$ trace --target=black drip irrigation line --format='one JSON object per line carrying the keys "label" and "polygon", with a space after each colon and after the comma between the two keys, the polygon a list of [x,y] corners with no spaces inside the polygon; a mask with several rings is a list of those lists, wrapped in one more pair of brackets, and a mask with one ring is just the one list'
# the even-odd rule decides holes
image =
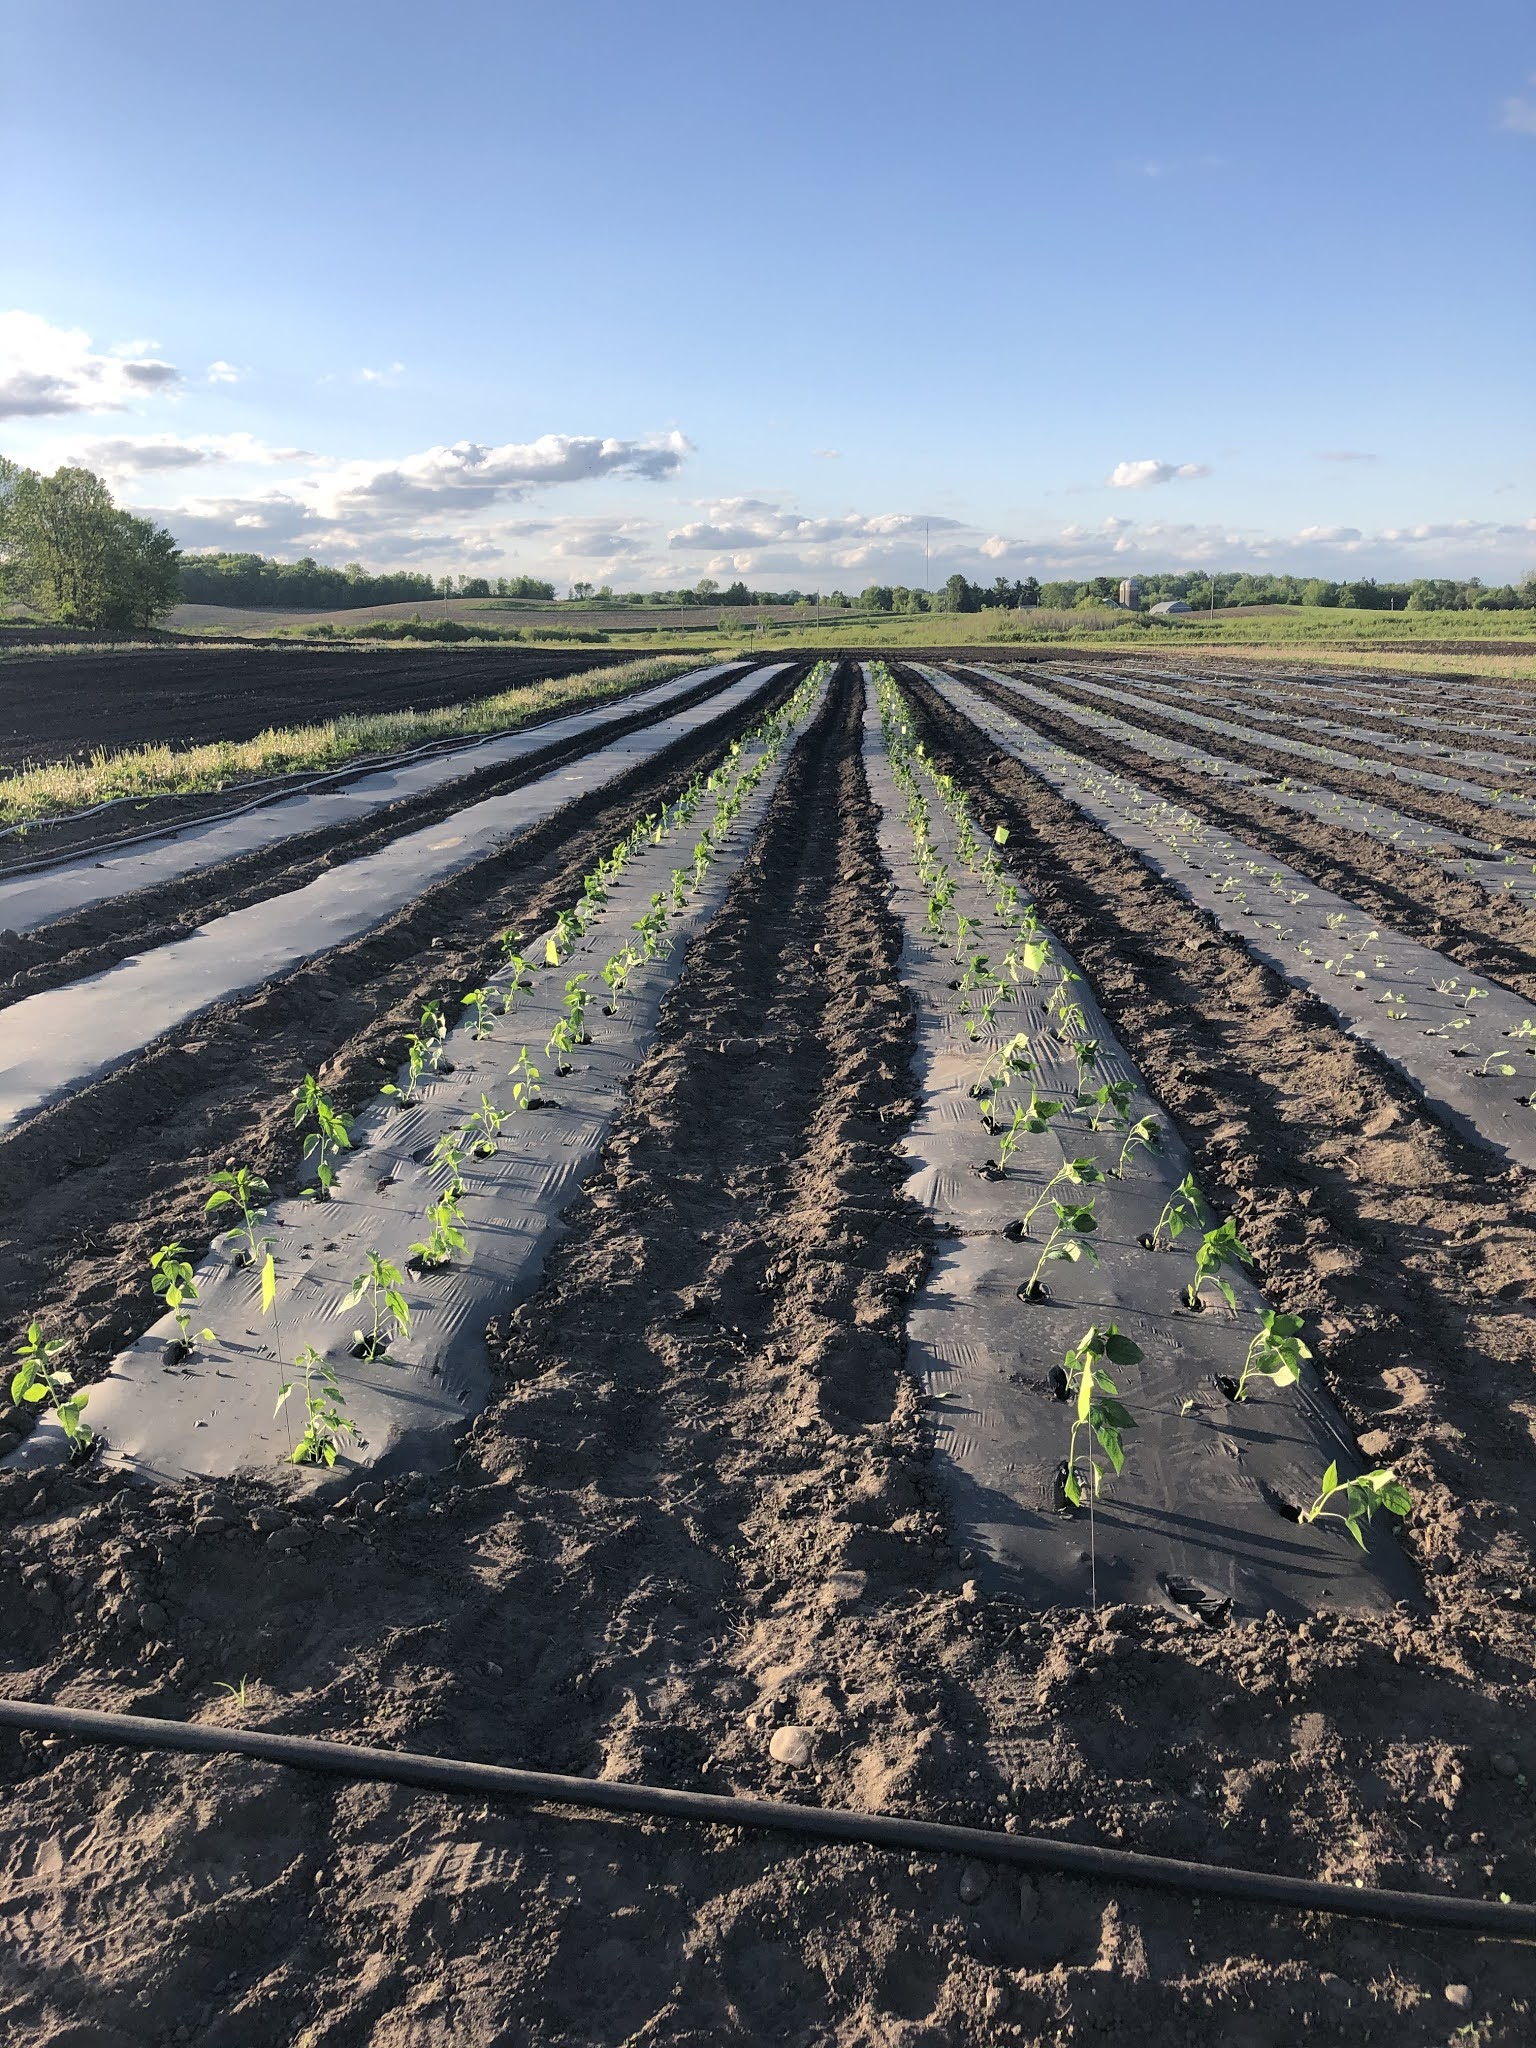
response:
{"label": "black drip irrigation line", "polygon": [[433,1790],[781,1832],[932,1854],[954,1854],[1041,1871],[1291,1909],[1536,1941],[1536,1906],[1360,1887],[1186,1861],[1085,1844],[862,1812],[521,1770],[324,1740],[0,1699],[0,1726],[131,1748],[243,1757],[352,1779],[393,1783]]}

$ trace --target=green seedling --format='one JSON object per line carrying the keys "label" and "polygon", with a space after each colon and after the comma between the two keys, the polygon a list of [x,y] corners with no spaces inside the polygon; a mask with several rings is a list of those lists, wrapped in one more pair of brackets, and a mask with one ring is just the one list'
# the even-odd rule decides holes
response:
{"label": "green seedling", "polygon": [[1151,1249],[1158,1249],[1165,1232],[1169,1248],[1187,1229],[1196,1228],[1205,1231],[1210,1221],[1209,1213],[1191,1173],[1178,1186],[1165,1204],[1151,1235]]}
{"label": "green seedling", "polygon": [[1246,1400],[1249,1379],[1257,1374],[1277,1387],[1287,1387],[1298,1383],[1303,1362],[1311,1357],[1310,1349],[1300,1340],[1303,1317],[1266,1309],[1261,1316],[1261,1327],[1252,1340],[1233,1394],[1234,1401]]}
{"label": "green seedling", "polygon": [[356,1436],[356,1428],[343,1409],[341,1383],[333,1365],[312,1346],[304,1346],[294,1362],[301,1378],[286,1382],[280,1390],[274,1414],[280,1412],[297,1384],[301,1386],[306,1414],[305,1428],[289,1459],[293,1464],[334,1466],[343,1440]]}
{"label": "green seedling", "polygon": [[242,1710],[247,1706],[249,1680],[248,1675],[243,1675],[237,1685],[222,1681],[216,1681],[214,1689],[226,1691]]}
{"label": "green seedling", "polygon": [[990,1054],[969,1091],[973,1099],[986,1104],[1010,1087],[1014,1079],[1033,1068],[1030,1042],[1026,1034],[1016,1033],[1003,1045]]}
{"label": "green seedling", "polygon": [[1127,1133],[1113,1172],[1116,1177],[1123,1177],[1133,1148],[1141,1147],[1150,1150],[1158,1150],[1161,1140],[1161,1127],[1154,1116],[1148,1114],[1132,1125]]}
{"label": "green seedling", "polygon": [[1088,1111],[1090,1118],[1089,1128],[1097,1132],[1106,1123],[1112,1128],[1121,1128],[1127,1121],[1126,1113],[1133,1091],[1133,1084],[1128,1081],[1107,1082],[1089,1095],[1080,1094],[1074,1107],[1079,1111]]}
{"label": "green seedling", "polygon": [[531,989],[533,983],[528,974],[529,963],[521,951],[522,934],[510,930],[500,935],[499,941],[503,957],[503,967],[509,977],[502,994],[503,1015],[512,1011],[519,989]]}
{"label": "green seedling", "polygon": [[275,1263],[271,1250],[272,1238],[258,1232],[257,1225],[265,1220],[266,1210],[262,1204],[271,1192],[264,1179],[243,1167],[221,1170],[208,1177],[213,1191],[205,1205],[205,1213],[214,1213],[231,1205],[237,1209],[241,1219],[232,1234],[244,1240],[243,1250],[236,1256],[240,1264],[258,1267],[260,1271],[262,1312],[266,1313],[273,1308],[275,1300]]}
{"label": "green seedling", "polygon": [[601,971],[601,978],[609,992],[609,1000],[604,1006],[604,1013],[611,1016],[617,1014],[620,1000],[627,991],[629,979],[635,967],[641,963],[641,954],[631,945],[626,945],[621,951],[611,956]]}
{"label": "green seedling", "polygon": [[[192,1349],[192,1317],[186,1304],[199,1300],[193,1268],[184,1247],[175,1242],[161,1247],[151,1255],[152,1290],[173,1314],[179,1330],[179,1342],[183,1355]],[[200,1334],[206,1340],[213,1340],[214,1332],[206,1327]]]}
{"label": "green seedling", "polygon": [[514,1112],[518,1110],[529,1110],[536,1106],[540,1100],[539,1091],[540,1071],[529,1059],[528,1049],[525,1045],[521,1050],[519,1059],[509,1071],[509,1078],[513,1083],[512,1091]]}
{"label": "green seedling", "polygon": [[1508,1055],[1498,1048],[1483,1057],[1475,1071],[1479,1077],[1487,1078],[1492,1072],[1507,1078],[1515,1076],[1517,1069],[1508,1062]]}
{"label": "green seedling", "polygon": [[460,1170],[465,1154],[465,1131],[459,1130],[444,1133],[435,1143],[430,1154],[433,1165],[448,1173],[448,1192],[455,1200],[464,1192]]}
{"label": "green seedling", "polygon": [[77,1387],[72,1372],[56,1362],[68,1348],[68,1338],[44,1338],[40,1324],[34,1321],[29,1325],[27,1337],[17,1348],[18,1364],[10,1382],[10,1398],[15,1405],[48,1406],[63,1429],[73,1455],[82,1458],[95,1442],[95,1431],[81,1418],[88,1401],[88,1394]]}
{"label": "green seedling", "polygon": [[1086,1257],[1092,1264],[1098,1265],[1098,1251],[1091,1241],[1091,1235],[1097,1228],[1094,1201],[1083,1204],[1053,1203],[1055,1222],[1029,1278],[1019,1292],[1021,1299],[1037,1298],[1042,1273],[1048,1263],[1060,1261],[1078,1262]]}
{"label": "green seedling", "polygon": [[1102,1183],[1104,1176],[1099,1164],[1089,1156],[1066,1161],[1044,1185],[1036,1199],[1020,1220],[1020,1231],[1026,1235],[1034,1215],[1062,1184],[1097,1186]]}
{"label": "green seedling", "polygon": [[1054,1118],[1063,1114],[1064,1104],[1039,1097],[1037,1088],[1032,1086],[1029,1104],[1027,1105],[1022,1130],[1028,1134],[1039,1135],[1048,1130]]}
{"label": "green seedling", "polygon": [[1242,1265],[1252,1265],[1252,1256],[1237,1237],[1235,1221],[1229,1217],[1224,1223],[1207,1231],[1196,1253],[1194,1278],[1185,1291],[1184,1299],[1191,1309],[1203,1306],[1203,1289],[1210,1284],[1224,1298],[1233,1315],[1238,1311],[1235,1292],[1226,1269],[1238,1270]]}
{"label": "green seedling", "polygon": [[410,1250],[423,1270],[440,1269],[450,1263],[455,1253],[465,1250],[466,1241],[463,1227],[463,1215],[455,1194],[449,1190],[426,1210],[426,1219],[431,1227],[428,1238],[411,1244]]}
{"label": "green seedling", "polygon": [[498,1149],[500,1131],[506,1119],[505,1113],[498,1110],[483,1091],[479,1106],[466,1121],[465,1135],[479,1134],[474,1136],[471,1148],[475,1157],[485,1158],[493,1156]]}
{"label": "green seedling", "polygon": [[559,966],[585,928],[578,912],[573,910],[560,913],[553,932],[545,940],[545,964],[549,966]]}
{"label": "green seedling", "polygon": [[[1064,1365],[1068,1395],[1075,1399],[1063,1484],[1064,1496],[1074,1508],[1082,1504],[1084,1494],[1076,1448],[1082,1431],[1087,1430],[1103,1453],[1109,1470],[1118,1475],[1124,1466],[1124,1432],[1137,1424],[1118,1394],[1117,1386],[1104,1369],[1105,1361],[1118,1366],[1138,1363],[1143,1355],[1139,1347],[1112,1324],[1106,1327],[1092,1326],[1065,1356]],[[1098,1497],[1105,1469],[1095,1454],[1086,1459],[1091,1475],[1091,1495]]]}
{"label": "green seedling", "polygon": [[[303,1139],[302,1158],[304,1162],[315,1161],[316,1188],[323,1199],[328,1197],[337,1172],[331,1158],[334,1154],[351,1148],[353,1121],[334,1107],[320,1089],[312,1074],[306,1074],[296,1096],[293,1122],[296,1130],[312,1120],[316,1127]],[[305,1189],[305,1194],[314,1194],[316,1189]]]}
{"label": "green seedling", "polygon": [[1005,1169],[1012,1152],[1016,1147],[1025,1128],[1026,1118],[1026,1106],[1018,1103],[1014,1110],[1012,1123],[1008,1129],[999,1133],[998,1164]]}
{"label": "green seedling", "polygon": [[460,999],[462,1007],[473,1012],[472,1036],[477,1042],[490,1034],[488,1011],[491,996],[490,991],[483,987],[477,987],[465,993]]}
{"label": "green seedling", "polygon": [[1340,1482],[1336,1462],[1330,1463],[1322,1479],[1319,1494],[1310,1507],[1301,1511],[1297,1519],[1305,1525],[1333,1518],[1342,1521],[1362,1551],[1366,1546],[1362,1528],[1379,1509],[1402,1518],[1411,1511],[1411,1495],[1391,1468],[1377,1468],[1352,1481]]}
{"label": "green seedling", "polygon": [[409,1336],[413,1314],[403,1292],[405,1276],[394,1264],[373,1251],[365,1253],[366,1270],[355,1279],[342,1306],[343,1310],[352,1308],[367,1297],[370,1306],[372,1322],[371,1331],[354,1329],[354,1347],[358,1356],[371,1362],[387,1357],[390,1339],[386,1333],[385,1322],[392,1322],[401,1337]]}

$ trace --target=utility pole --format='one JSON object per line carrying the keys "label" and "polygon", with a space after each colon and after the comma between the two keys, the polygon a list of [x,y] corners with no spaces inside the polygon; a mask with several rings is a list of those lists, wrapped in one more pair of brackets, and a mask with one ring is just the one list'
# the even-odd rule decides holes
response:
{"label": "utility pole", "polygon": [[924,594],[929,595],[929,524],[925,520],[924,563]]}

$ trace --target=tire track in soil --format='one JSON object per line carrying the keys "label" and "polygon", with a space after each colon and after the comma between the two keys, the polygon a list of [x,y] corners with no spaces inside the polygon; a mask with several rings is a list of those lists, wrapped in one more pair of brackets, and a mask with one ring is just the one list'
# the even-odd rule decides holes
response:
{"label": "tire track in soil", "polygon": [[[1450,792],[1429,790],[1384,771],[1381,776],[1355,773],[1342,766],[1281,752],[1263,745],[1263,735],[1256,731],[1251,744],[1242,744],[1242,758],[1247,764],[1265,767],[1279,779],[1320,780],[1336,792],[1388,803],[1410,816],[1435,825],[1452,824],[1465,833],[1487,839],[1496,831],[1505,849],[1536,854],[1536,821],[1509,814],[1492,804],[1493,783],[1489,784],[1490,802],[1486,806]],[[1162,737],[1201,745],[1214,754],[1230,753],[1239,744],[1226,735],[1206,733],[1133,707],[1110,705],[1074,691],[1067,680],[1053,672],[1045,684],[1087,711],[1114,709]],[[1461,780],[1476,781],[1473,771],[1458,771]],[[1369,749],[1353,749],[1363,757]]]}
{"label": "tire track in soil", "polygon": [[1455,880],[1429,860],[1384,846],[1366,834],[1290,811],[1267,800],[1261,787],[1243,784],[1240,797],[1215,778],[1184,769],[1023,699],[975,671],[961,670],[965,683],[1026,725],[1068,749],[1182,804],[1248,843],[1263,848],[1355,904],[1373,918],[1536,1002],[1536,912],[1492,896],[1474,883]]}
{"label": "tire track in soil", "polygon": [[[207,1174],[231,1159],[250,1165],[279,1191],[296,1173],[299,1149],[291,1130],[291,1095],[310,1070],[340,1107],[351,1110],[370,1098],[403,1058],[403,1041],[425,1001],[476,985],[498,962],[497,932],[543,929],[578,891],[582,875],[642,811],[678,794],[694,772],[792,689],[803,663],[735,717],[638,766],[614,784],[564,807],[487,859],[429,890],[379,928],[247,996],[212,1007],[101,1080],[43,1111],[0,1139],[0,1324],[18,1332],[33,1315],[74,1340],[72,1367],[88,1382],[152,1316],[148,1260],[154,1247],[174,1240],[199,1249],[210,1240],[204,1206]],[[15,1422],[14,1411],[0,1408],[0,1432]]]}
{"label": "tire track in soil", "polygon": [[[914,1390],[898,1368],[906,1292],[922,1268],[926,1227],[901,1194],[911,1036],[846,679],[795,755],[755,854],[690,959],[561,1259],[504,1336],[507,1388],[468,1432],[461,1469],[444,1483],[371,1486],[324,1515],[255,1482],[144,1495],[94,1474],[0,1475],[0,1518],[25,1513],[0,1564],[0,1596],[19,1620],[4,1688],[522,1762],[875,1805],[1233,1862],[1469,1888],[1467,1861],[1424,1849],[1423,1822],[1471,1828],[1509,1890],[1528,1896],[1536,1873],[1524,1838],[1505,1852],[1511,1788],[1484,1760],[1511,1740],[1503,1643],[1431,1637],[1411,1621],[1198,1633],[1145,1609],[1025,1616],[967,1601],[926,1488]],[[8,1819],[0,1876],[25,1918],[31,1971],[0,1978],[14,2048],[53,2048],[66,2027],[140,2039],[144,2013],[170,2012],[209,2048],[262,2048],[278,2037],[348,2048],[487,2041],[816,2042],[826,2048],[930,2048],[991,2039],[1083,2044],[1132,2034],[1149,2048],[1288,2048],[1302,2029],[1381,2028],[1407,2048],[1444,2042],[1442,1984],[1471,1977],[1481,2015],[1529,1993],[1524,1958],[1488,1944],[1169,1899],[871,1853],[666,1825],[582,1820],[232,1765],[30,1743],[0,1737]],[[792,1717],[815,1735],[811,1772],[768,1763],[768,1725]],[[259,1682],[245,1712],[211,1703],[213,1681],[248,1669]],[[1457,1727],[1455,1742],[1404,1725],[1402,1687],[1416,1712]]]}
{"label": "tire track in soil", "polygon": [[[691,707],[732,680],[727,676],[593,733],[555,744],[515,764],[472,771],[450,786],[401,801],[357,820],[296,836],[279,844],[80,911],[40,927],[0,939],[0,1010],[25,996],[103,972],[124,959],[185,937],[207,919],[302,887],[327,867],[363,856],[413,830],[424,828],[471,804],[516,789],[616,739]],[[556,709],[538,724],[567,715]]]}

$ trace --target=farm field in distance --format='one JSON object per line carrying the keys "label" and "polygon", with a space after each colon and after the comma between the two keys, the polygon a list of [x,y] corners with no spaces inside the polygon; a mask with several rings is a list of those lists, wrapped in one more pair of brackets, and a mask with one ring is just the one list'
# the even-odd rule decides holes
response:
{"label": "farm field in distance", "polygon": [[[989,614],[591,647],[247,646],[0,658],[0,784],[28,767],[542,690],[536,716],[367,749],[316,790],[302,766],[251,795],[189,781],[0,841],[0,1297],[11,1364],[0,1392],[0,1699],[293,1737],[642,1786],[940,1823],[987,1837],[963,1850],[683,1818],[443,1791],[0,1725],[0,1919],[15,1942],[0,2014],[14,2046],[731,2042],[918,2048],[997,2042],[1518,2044],[1536,2038],[1536,1644],[1536,695],[1536,645],[1493,614],[1213,624],[1028,639]],[[1232,1894],[1231,1871],[1325,1882],[1306,1908]],[[1071,1867],[1074,1845],[1182,1861],[1176,1875]]]}

